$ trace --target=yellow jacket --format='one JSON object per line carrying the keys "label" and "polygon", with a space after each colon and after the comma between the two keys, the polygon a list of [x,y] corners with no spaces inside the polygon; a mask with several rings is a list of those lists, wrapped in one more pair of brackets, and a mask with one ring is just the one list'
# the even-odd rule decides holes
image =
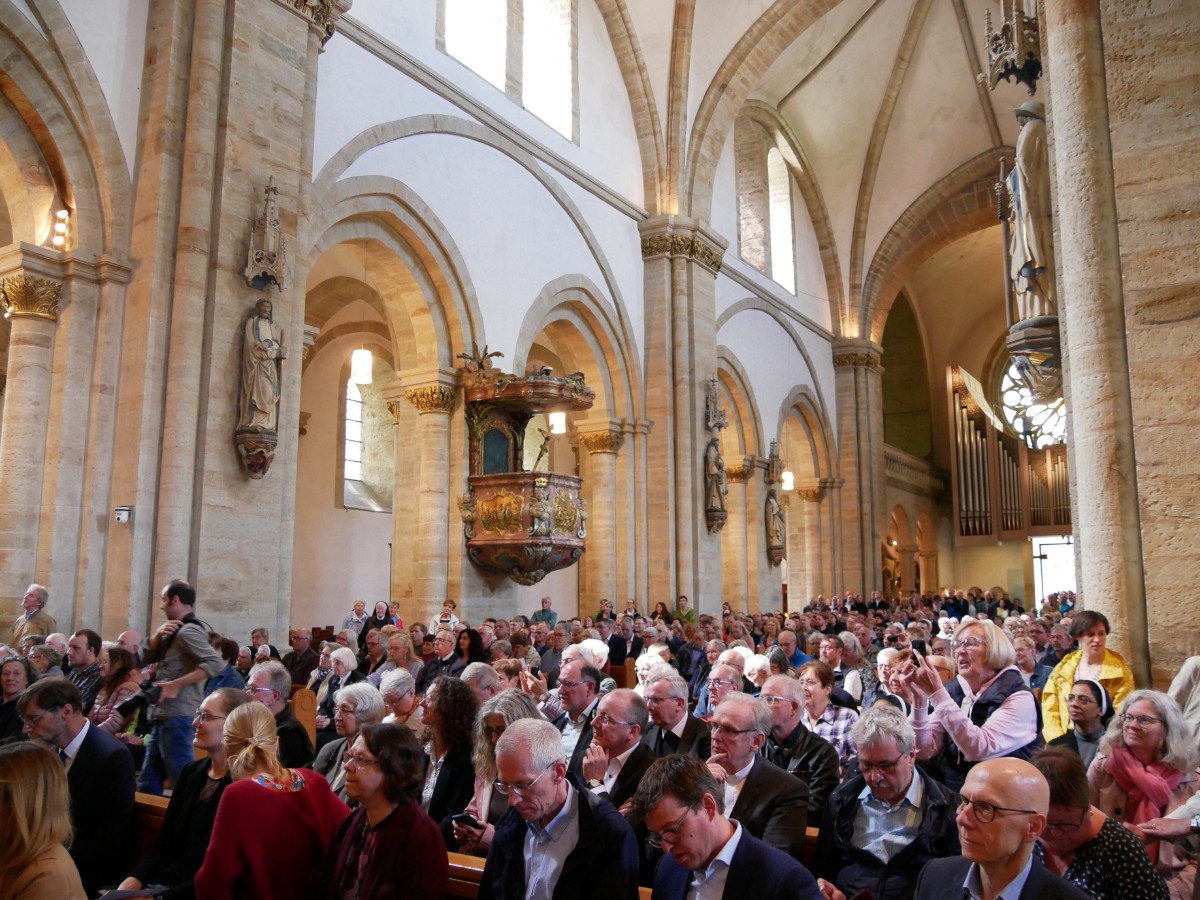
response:
{"label": "yellow jacket", "polygon": [[[1046,743],[1066,733],[1071,726],[1067,702],[1078,668],[1083,656],[1083,651],[1074,651],[1067,656],[1053,669],[1042,694],[1043,736]],[[1107,647],[1098,680],[1112,698],[1113,708],[1117,710],[1123,700],[1135,687],[1133,674],[1120,655]]]}

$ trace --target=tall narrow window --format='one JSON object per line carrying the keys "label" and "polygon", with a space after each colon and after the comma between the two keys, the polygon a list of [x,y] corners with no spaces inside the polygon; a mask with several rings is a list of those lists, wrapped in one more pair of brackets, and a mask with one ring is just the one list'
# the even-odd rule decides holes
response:
{"label": "tall narrow window", "polygon": [[573,57],[572,16],[573,0],[524,0],[524,31],[522,44],[523,58],[523,105],[565,137],[571,138],[573,133]]}
{"label": "tall narrow window", "polygon": [[347,380],[346,401],[344,464],[344,479],[358,481],[362,480],[363,422],[363,405],[359,386],[352,381]]}
{"label": "tall narrow window", "polygon": [[767,154],[771,264],[771,278],[790,292],[795,293],[795,262],[791,178],[786,163],[778,149],[772,147]]}
{"label": "tall narrow window", "polygon": [[446,53],[463,63],[501,90],[505,90],[508,6],[508,0],[444,0],[444,44]]}

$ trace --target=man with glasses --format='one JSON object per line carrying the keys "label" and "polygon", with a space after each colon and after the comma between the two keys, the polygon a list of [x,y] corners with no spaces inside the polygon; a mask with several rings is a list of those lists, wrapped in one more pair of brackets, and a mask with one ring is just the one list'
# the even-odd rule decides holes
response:
{"label": "man with glasses", "polygon": [[272,661],[255,665],[250,671],[245,690],[251,699],[264,703],[275,717],[278,736],[278,756],[284,766],[290,768],[311,766],[317,754],[305,728],[295,717],[288,702],[292,687],[291,677],[286,668],[279,662]]}
{"label": "man with glasses", "polygon": [[781,675],[768,677],[758,698],[771,712],[770,732],[761,752],[767,760],[805,784],[808,789],[808,813],[815,818],[820,815],[830,794],[839,783],[839,757],[832,745],[812,732],[803,724],[804,701],[803,688],[796,679]]}
{"label": "man with glasses", "polygon": [[641,742],[649,718],[647,702],[634,691],[620,688],[600,697],[592,724],[592,740],[585,753],[581,769],[588,789],[611,802],[624,814],[628,815],[627,803],[632,799],[641,778],[655,758],[655,754]]}
{"label": "man with glasses", "polygon": [[1038,769],[1027,761],[1009,757],[981,761],[969,771],[963,786],[956,818],[962,855],[932,860],[923,868],[914,893],[917,900],[990,900],[1001,897],[1005,900],[1084,900],[1087,895],[1047,869],[1033,855],[1034,846],[1046,823],[1050,796],[1048,782]]}
{"label": "man with glasses", "polygon": [[521,719],[510,724],[496,744],[496,778],[494,789],[509,798],[510,813],[497,825],[479,888],[479,900],[550,900],[554,897],[585,900],[638,900],[638,846],[631,827],[610,803],[589,791],[579,791],[567,777],[567,765],[559,734],[553,725],[540,719]]}
{"label": "man with glasses", "polygon": [[643,779],[634,800],[634,811],[650,831],[646,843],[664,851],[653,877],[653,896],[665,900],[740,898],[765,900],[819,900],[822,896],[811,874],[795,859],[755,837],[745,823],[725,814],[724,790],[703,762],[687,756],[674,755],[654,762]]}
{"label": "man with glasses", "polygon": [[282,661],[283,665],[287,668],[291,676],[293,684],[302,686],[306,684],[313,670],[317,668],[320,656],[311,648],[311,630],[303,628],[292,631],[291,638],[292,651],[285,655]]}
{"label": "man with glasses", "polygon": [[814,863],[815,873],[851,897],[867,889],[878,900],[905,900],[912,897],[920,871],[930,859],[960,855],[956,818],[959,797],[915,767],[915,734],[906,716],[888,704],[880,704],[866,711],[853,728],[853,738],[858,749],[858,773],[835,790],[825,808]]}
{"label": "man with glasses", "polygon": [[695,756],[706,761],[711,754],[711,735],[706,723],[688,713],[688,683],[678,674],[665,674],[652,677],[645,686],[645,699],[652,724],[643,736],[643,742],[659,757],[677,753]]}
{"label": "man with glasses", "polygon": [[767,705],[744,693],[734,692],[726,696],[716,710],[710,725],[712,732],[712,754],[707,763],[714,776],[723,786],[724,809],[751,834],[797,859],[802,860],[809,807],[809,789],[805,783],[772,764],[760,754],[772,725],[772,714]]}
{"label": "man with glasses", "polygon": [[437,678],[443,675],[454,678],[459,677],[466,666],[466,662],[458,655],[453,631],[447,628],[440,628],[436,631],[433,643],[434,649],[434,658],[426,661],[417,681],[416,689],[418,694],[424,694]]}
{"label": "man with glasses", "polygon": [[558,684],[558,698],[563,711],[551,721],[561,733],[560,741],[564,756],[570,760],[568,769],[573,777],[581,772],[584,756],[592,738],[592,720],[597,708],[601,671],[581,659],[573,658],[563,664]]}

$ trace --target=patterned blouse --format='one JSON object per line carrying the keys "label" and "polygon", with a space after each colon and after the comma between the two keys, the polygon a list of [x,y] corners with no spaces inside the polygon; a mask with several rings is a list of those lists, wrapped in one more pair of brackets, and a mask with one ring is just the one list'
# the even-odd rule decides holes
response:
{"label": "patterned blouse", "polygon": [[843,775],[849,762],[857,753],[850,731],[858,720],[858,713],[851,709],[837,706],[830,703],[818,719],[813,720],[805,709],[802,715],[802,721],[808,729],[834,746],[838,754]]}
{"label": "patterned blouse", "polygon": [[[1111,817],[1107,817],[1097,837],[1082,845],[1075,853],[1064,875],[1065,879],[1089,894],[1095,900],[1169,900],[1170,896],[1166,883],[1157,871],[1144,846],[1130,831]],[[1039,840],[1034,851],[1039,860],[1045,861],[1045,848]]]}

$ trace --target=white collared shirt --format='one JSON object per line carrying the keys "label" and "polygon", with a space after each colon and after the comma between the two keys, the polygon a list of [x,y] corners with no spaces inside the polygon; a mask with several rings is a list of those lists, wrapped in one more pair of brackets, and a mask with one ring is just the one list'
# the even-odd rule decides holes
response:
{"label": "white collared shirt", "polygon": [[614,757],[610,758],[607,769],[602,779],[602,785],[590,789],[594,794],[610,793],[620,772],[631,753],[637,748],[638,744],[634,743],[629,749]]}
{"label": "white collared shirt", "polygon": [[67,757],[66,766],[68,772],[90,728],[89,720],[85,718],[83,721],[83,726],[73,740],[64,748],[64,752]]}
{"label": "white collared shirt", "polygon": [[544,829],[536,821],[527,822],[527,831],[524,843],[525,883],[525,900],[552,900],[555,887],[562,873],[566,859],[578,843],[579,829],[578,798],[575,791],[568,783],[566,800],[561,810]]}
{"label": "white collared shirt", "polygon": [[723,897],[730,866],[743,832],[741,824],[734,821],[734,833],[703,872],[693,871],[686,900],[719,900]]}
{"label": "white collared shirt", "polygon": [[754,757],[752,756],[750,763],[740,770],[727,776],[724,787],[725,815],[730,815],[736,804],[747,777],[754,764]]}
{"label": "white collared shirt", "polygon": [[577,720],[572,718],[568,712],[566,722],[561,733],[562,748],[566,759],[569,763],[573,755],[580,736],[588,720],[588,716],[598,703],[598,697],[590,703]]}

